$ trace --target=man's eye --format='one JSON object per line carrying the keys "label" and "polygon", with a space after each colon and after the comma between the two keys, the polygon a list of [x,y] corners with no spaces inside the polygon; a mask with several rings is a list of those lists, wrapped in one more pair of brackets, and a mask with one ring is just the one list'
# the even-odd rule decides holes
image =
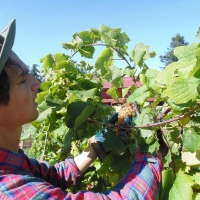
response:
{"label": "man's eye", "polygon": [[19,84],[22,84],[26,82],[27,80],[28,79],[24,79],[22,80],[21,80]]}

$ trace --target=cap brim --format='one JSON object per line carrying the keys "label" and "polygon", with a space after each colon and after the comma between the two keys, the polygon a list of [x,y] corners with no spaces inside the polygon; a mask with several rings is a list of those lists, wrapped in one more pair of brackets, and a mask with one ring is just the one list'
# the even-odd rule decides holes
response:
{"label": "cap brim", "polygon": [[14,19],[10,21],[10,22],[4,29],[0,34],[0,36],[2,40],[0,52],[0,73],[1,73],[9,57],[12,47],[14,43],[16,28],[16,20]]}

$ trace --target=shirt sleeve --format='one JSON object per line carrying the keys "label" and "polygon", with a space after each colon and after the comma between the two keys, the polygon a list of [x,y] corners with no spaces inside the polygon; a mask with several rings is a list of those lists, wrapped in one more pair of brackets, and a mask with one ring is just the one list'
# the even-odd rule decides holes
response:
{"label": "shirt sleeve", "polygon": [[77,180],[80,175],[78,168],[72,158],[68,158],[63,161],[52,166],[47,162],[40,162],[34,159],[31,159],[27,157],[27,161],[29,164],[30,172],[35,176],[43,179],[54,186],[57,187],[62,188],[60,189],[64,190],[73,184],[75,185]]}
{"label": "shirt sleeve", "polygon": [[134,162],[126,176],[119,182],[113,190],[106,191],[99,193],[95,193],[91,191],[80,191],[76,193],[65,193],[62,187],[54,186],[59,182],[64,182],[66,186],[72,183],[75,184],[76,180],[80,175],[73,159],[68,159],[50,168],[46,163],[40,163],[35,160],[30,160],[27,158],[30,163],[30,169],[27,169],[27,172],[16,171],[15,174],[9,174],[5,175],[2,183],[5,188],[0,190],[0,196],[4,195],[3,199],[24,200],[36,199],[47,200],[76,200],[74,199],[83,200],[151,200],[158,199],[161,180],[162,161],[156,156],[149,154],[141,153],[137,153],[136,158]]}

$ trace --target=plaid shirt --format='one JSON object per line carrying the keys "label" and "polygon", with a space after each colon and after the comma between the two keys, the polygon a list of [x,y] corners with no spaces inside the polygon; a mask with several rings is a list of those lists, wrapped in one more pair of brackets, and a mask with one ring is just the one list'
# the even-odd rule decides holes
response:
{"label": "plaid shirt", "polygon": [[8,200],[12,199],[17,200],[46,200],[44,199],[53,200],[68,200],[72,199],[81,200],[120,200],[125,199],[129,200],[134,199],[139,200],[149,200],[158,199],[160,182],[161,182],[161,177],[162,163],[158,158],[144,154],[137,153],[135,161],[127,174],[116,186],[112,191],[105,191],[101,193],[96,193],[89,191],[80,191],[76,194],[66,193],[63,191],[72,184],[76,184],[76,180],[80,175],[77,166],[72,158],[68,158],[64,161],[50,167],[47,163],[40,162],[29,158],[20,149],[18,154],[4,149],[0,149],[0,200]]}

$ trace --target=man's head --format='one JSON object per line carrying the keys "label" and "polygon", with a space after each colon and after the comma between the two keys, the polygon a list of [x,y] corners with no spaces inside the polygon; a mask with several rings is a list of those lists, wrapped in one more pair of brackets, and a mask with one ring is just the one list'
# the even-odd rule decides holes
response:
{"label": "man's head", "polygon": [[[12,124],[13,126],[22,125],[30,122],[38,117],[37,104],[35,100],[37,96],[37,90],[40,86],[40,82],[36,78],[29,74],[29,70],[26,64],[11,50],[12,46],[10,42],[8,41],[10,33],[8,32],[13,30],[12,27],[14,22],[14,33],[15,31],[15,21],[11,21],[10,28],[6,29],[8,33],[3,32],[5,37],[2,44],[1,44],[0,65],[1,70],[0,75],[0,127],[4,126],[8,128]],[[13,37],[10,36],[12,43],[13,44]]]}

